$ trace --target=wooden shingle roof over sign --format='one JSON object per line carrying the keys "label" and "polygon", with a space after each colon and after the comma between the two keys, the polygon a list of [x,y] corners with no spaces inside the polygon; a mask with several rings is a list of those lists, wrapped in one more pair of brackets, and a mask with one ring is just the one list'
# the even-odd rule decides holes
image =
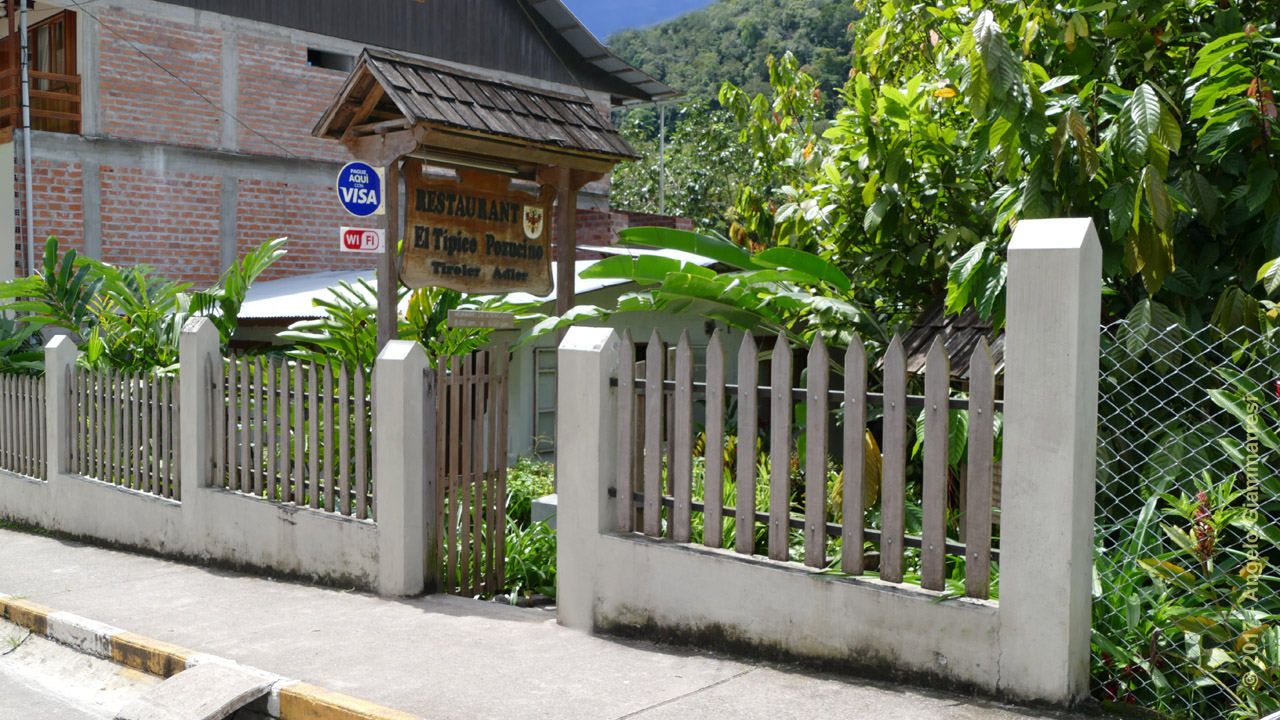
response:
{"label": "wooden shingle roof over sign", "polygon": [[995,364],[997,375],[1004,372],[1004,333],[993,333],[989,322],[983,320],[971,305],[958,315],[945,313],[944,298],[937,298],[917,319],[903,339],[904,350],[907,358],[907,372],[916,375],[923,375],[929,350],[935,337],[941,337],[950,361],[951,374],[953,378],[968,380],[970,359],[981,338],[986,338]]}
{"label": "wooden shingle roof over sign", "polygon": [[[382,51],[365,50],[338,97],[313,131],[316,136],[344,140],[398,129],[424,127],[421,145],[464,156],[508,158],[516,163],[551,164],[604,172],[620,161],[639,157],[586,96],[572,96],[521,86],[450,67]],[[579,158],[579,162],[565,162],[566,156]]]}

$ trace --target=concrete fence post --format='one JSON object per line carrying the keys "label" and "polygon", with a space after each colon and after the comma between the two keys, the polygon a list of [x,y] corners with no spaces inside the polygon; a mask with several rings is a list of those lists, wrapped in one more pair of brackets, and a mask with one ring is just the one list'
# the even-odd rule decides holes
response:
{"label": "concrete fence post", "polygon": [[373,425],[375,453],[375,501],[379,555],[378,591],[381,595],[402,596],[414,595],[423,592],[428,523],[426,512],[428,508],[427,487],[429,474],[434,475],[434,464],[430,470],[426,467],[425,404],[424,375],[430,364],[423,348],[415,342],[393,340],[387,343],[378,357],[374,369]]}
{"label": "concrete fence post", "polygon": [[214,372],[220,371],[221,356],[219,331],[209,318],[188,318],[180,333],[178,392],[179,396],[178,438],[181,449],[179,475],[186,541],[193,550],[199,546],[198,538],[205,538],[205,520],[200,508],[200,495],[211,483],[213,442],[212,429],[214,402],[211,391]]}
{"label": "concrete fence post", "polygon": [[71,372],[77,362],[78,350],[72,338],[66,335],[59,335],[48,342],[45,349],[46,455],[46,480],[51,480],[61,474],[69,471],[68,462],[68,450],[71,440],[72,423],[70,400]]}
{"label": "concrete fence post", "polygon": [[612,329],[575,327],[568,331],[557,352],[558,389],[557,393],[556,466],[558,502],[557,531],[557,616],[561,625],[590,631],[593,625],[595,562],[594,546],[598,535],[615,530],[615,501],[608,496],[609,489],[616,486],[617,391],[609,386],[619,367],[619,338]]}
{"label": "concrete fence post", "polygon": [[1101,287],[1101,250],[1091,219],[1048,219],[1021,221],[1009,247],[1007,306],[1000,584],[1000,685],[1003,692],[1022,699],[1072,705],[1088,695]]}

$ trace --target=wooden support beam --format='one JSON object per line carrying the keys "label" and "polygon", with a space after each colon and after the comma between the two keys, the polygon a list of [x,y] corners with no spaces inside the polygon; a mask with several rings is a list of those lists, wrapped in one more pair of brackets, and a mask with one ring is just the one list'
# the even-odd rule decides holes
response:
{"label": "wooden support beam", "polygon": [[388,162],[384,169],[385,193],[384,197],[386,238],[386,246],[378,258],[377,283],[377,306],[378,352],[382,350],[389,341],[396,338],[398,318],[397,296],[400,283],[399,279],[397,247],[400,239],[402,216],[399,200],[400,174],[400,161],[398,157]]}
{"label": "wooden support beam", "polygon": [[[572,308],[575,302],[576,215],[576,190],[572,183],[572,170],[561,166],[558,170],[557,187],[558,192],[556,222],[557,241],[556,258],[557,263],[556,304],[557,315],[562,316]],[[558,332],[557,343],[562,340],[567,329],[562,327]]]}

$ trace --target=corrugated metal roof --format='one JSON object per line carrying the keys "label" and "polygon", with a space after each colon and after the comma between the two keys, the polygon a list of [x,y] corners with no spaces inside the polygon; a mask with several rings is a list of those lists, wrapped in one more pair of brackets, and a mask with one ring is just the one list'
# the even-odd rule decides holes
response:
{"label": "corrugated metal roof", "polygon": [[[371,269],[352,271],[329,271],[254,283],[249,290],[239,316],[242,320],[310,319],[324,317],[326,312],[312,303],[315,298],[331,298],[331,290],[344,281],[359,289],[358,280],[363,279],[376,286],[375,271]],[[610,247],[579,247],[582,252],[619,255],[657,255],[704,266],[712,264],[706,257],[676,251]],[[616,279],[582,279],[579,274],[597,260],[577,260],[575,264],[575,295],[579,297],[609,287],[623,284],[629,281]],[[556,296],[554,287],[546,296],[536,296],[525,293],[514,293],[506,296],[507,300],[515,303],[554,302]],[[553,260],[551,276],[557,279],[556,264]],[[375,299],[371,295],[368,302],[373,303]]]}
{"label": "corrugated metal roof", "polygon": [[680,97],[681,93],[634,67],[609,51],[577,18],[560,0],[531,0],[530,4],[584,60],[606,73],[634,87],[653,101]]}

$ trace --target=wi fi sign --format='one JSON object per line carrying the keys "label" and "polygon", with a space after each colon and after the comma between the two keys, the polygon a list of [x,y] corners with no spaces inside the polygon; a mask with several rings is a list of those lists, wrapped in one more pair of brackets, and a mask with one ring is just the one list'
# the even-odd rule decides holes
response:
{"label": "wi fi sign", "polygon": [[338,198],[346,210],[353,215],[363,217],[382,213],[383,191],[382,179],[377,170],[367,163],[357,161],[346,164],[339,173],[336,185]]}

